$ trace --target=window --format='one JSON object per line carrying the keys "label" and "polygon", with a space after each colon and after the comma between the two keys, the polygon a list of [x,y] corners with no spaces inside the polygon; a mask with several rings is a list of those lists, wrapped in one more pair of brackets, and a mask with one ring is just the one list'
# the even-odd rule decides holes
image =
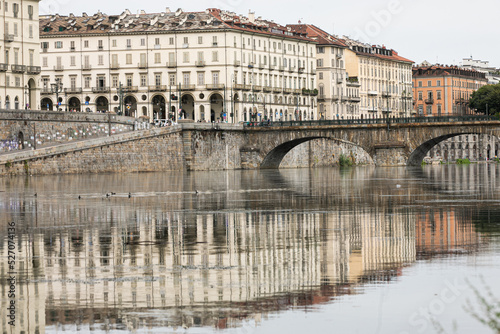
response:
{"label": "window", "polygon": [[422,87],[423,86],[422,81],[419,81],[418,83],[418,87]]}
{"label": "window", "polygon": [[433,106],[429,105],[426,107],[427,113],[429,115],[433,114],[432,113],[432,107]]}
{"label": "window", "polygon": [[131,49],[132,46],[131,39],[127,39],[126,41],[126,45],[127,49]]}
{"label": "window", "polygon": [[183,62],[185,63],[189,63],[189,52],[184,52],[183,55]]}
{"label": "window", "polygon": [[56,41],[55,44],[55,48],[57,49],[61,49],[63,46],[63,42],[61,41]]}
{"label": "window", "polygon": [[441,81],[439,80],[437,80],[437,86],[440,87],[441,85]]}
{"label": "window", "polygon": [[141,86],[147,86],[147,76],[145,74],[141,74],[140,78]]}
{"label": "window", "polygon": [[84,42],[84,48],[89,48],[89,42],[90,41],[86,40]]}
{"label": "window", "polygon": [[218,45],[218,43],[217,36],[213,36],[213,44],[211,45],[216,46]]}
{"label": "window", "polygon": [[84,79],[84,88],[89,89],[90,87],[91,80],[91,76],[86,76]]}
{"label": "window", "polygon": [[70,66],[76,66],[76,58],[75,56],[71,56],[70,59]]}
{"label": "window", "polygon": [[99,55],[98,58],[98,64],[100,65],[104,65],[104,59],[103,55]]}
{"label": "window", "polygon": [[161,74],[157,73],[156,75],[155,73],[155,84],[156,86],[160,86],[162,84],[161,80],[162,82],[161,78]]}
{"label": "window", "polygon": [[323,72],[319,72],[318,75],[319,73],[319,79],[323,79]]}
{"label": "window", "polygon": [[325,53],[325,48],[322,46],[321,46],[317,48],[317,52],[318,54],[322,54]]}
{"label": "window", "polygon": [[155,38],[155,46],[160,46],[160,38]]}
{"label": "window", "polygon": [[115,39],[113,40],[112,41],[112,47],[117,47],[117,40]]}
{"label": "window", "polygon": [[[323,65],[323,59],[317,59],[317,67],[322,67]],[[286,66],[286,61],[284,64],[285,68]]]}
{"label": "window", "polygon": [[418,92],[418,100],[423,100],[423,93],[422,92]]}
{"label": "window", "polygon": [[117,75],[113,75],[112,78],[112,87],[118,87],[119,83],[118,81],[118,77]]}
{"label": "window", "polygon": [[48,61],[47,57],[43,57],[42,60],[42,66],[44,67],[48,67]]}
{"label": "window", "polygon": [[176,77],[175,73],[171,73],[170,75],[169,73],[169,85],[171,86],[175,86],[176,84]]}
{"label": "window", "polygon": [[214,85],[218,85],[219,83],[219,72],[212,72],[212,82]]}
{"label": "window", "polygon": [[203,37],[202,36],[198,36],[198,44],[203,44]]}
{"label": "window", "polygon": [[174,39],[175,38],[171,37],[169,39],[169,45],[174,45]]}
{"label": "window", "polygon": [[70,51],[75,51],[75,41],[70,41]]}
{"label": "window", "polygon": [[103,50],[103,40],[98,40],[98,50]]}
{"label": "window", "polygon": [[213,51],[212,54],[212,61],[214,62],[218,62],[218,51]]}
{"label": "window", "polygon": [[198,85],[203,86],[201,85],[205,85],[205,73],[203,72],[199,72],[198,75]]}
{"label": "window", "polygon": [[156,64],[160,64],[161,62],[161,53],[155,53],[155,62]]}
{"label": "window", "polygon": [[33,20],[33,7],[32,5],[28,5],[28,14],[29,20]]}
{"label": "window", "polygon": [[428,81],[427,86],[430,87],[432,86],[432,82],[430,81]]}
{"label": "window", "polygon": [[126,54],[126,64],[132,64],[132,54]]}
{"label": "window", "polygon": [[186,86],[190,85],[190,74],[189,72],[185,72],[184,74],[183,72],[183,85]]}
{"label": "window", "polygon": [[140,46],[141,44],[141,46],[145,46],[146,45],[146,41],[145,38],[141,38]]}
{"label": "window", "polygon": [[33,25],[29,25],[29,38],[32,39],[33,37]]}
{"label": "window", "polygon": [[[17,18],[18,17],[19,9],[19,4],[15,3],[13,3],[13,14],[14,18]],[[7,9],[7,3],[5,8]]]}
{"label": "window", "polygon": [[184,44],[187,45],[189,44],[189,38],[188,37],[184,37],[183,40]]}
{"label": "window", "polygon": [[133,83],[133,75],[131,74],[127,74],[126,77],[126,83],[127,87],[131,87]]}
{"label": "window", "polygon": [[440,100],[441,100],[441,91],[437,91],[437,99]]}
{"label": "window", "polygon": [[76,76],[71,76],[70,79],[70,85],[72,89],[75,89],[76,87]]}

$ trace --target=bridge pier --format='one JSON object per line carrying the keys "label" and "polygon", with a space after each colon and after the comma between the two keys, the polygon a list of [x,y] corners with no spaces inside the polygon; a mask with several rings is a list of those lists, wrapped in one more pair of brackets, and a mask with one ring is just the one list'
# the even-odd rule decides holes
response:
{"label": "bridge pier", "polygon": [[401,142],[387,142],[383,143],[379,143],[374,145],[372,154],[373,160],[376,166],[389,167],[406,166],[408,159],[408,151],[405,143]]}

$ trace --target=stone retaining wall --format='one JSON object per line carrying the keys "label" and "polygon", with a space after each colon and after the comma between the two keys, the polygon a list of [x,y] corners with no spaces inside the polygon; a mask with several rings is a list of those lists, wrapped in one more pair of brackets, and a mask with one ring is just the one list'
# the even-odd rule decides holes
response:
{"label": "stone retaining wall", "polygon": [[76,140],[100,137],[131,131],[137,128],[146,128],[149,124],[130,117],[118,116],[114,114],[99,114],[55,112],[21,111],[0,111],[0,153],[33,148]]}

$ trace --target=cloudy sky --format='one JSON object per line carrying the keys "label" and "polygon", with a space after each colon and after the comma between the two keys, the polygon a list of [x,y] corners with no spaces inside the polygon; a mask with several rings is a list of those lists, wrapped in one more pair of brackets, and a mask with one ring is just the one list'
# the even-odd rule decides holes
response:
{"label": "cloudy sky", "polygon": [[185,11],[198,11],[214,7],[229,10],[246,16],[251,9],[257,15],[284,25],[298,22],[314,24],[331,33],[349,36],[371,44],[385,45],[399,52],[399,54],[418,63],[426,60],[432,63],[449,64],[459,64],[463,58],[471,56],[475,59],[488,60],[492,66],[500,67],[500,20],[498,16],[500,5],[499,0],[454,0],[358,0],[354,1],[338,0],[318,0],[314,1],[294,0],[281,1],[259,0],[192,0],[188,1],[128,0],[88,0],[84,1],[60,0],[41,0],[40,5],[40,15],[56,13],[65,15],[71,13],[79,16],[83,12],[93,14],[99,10],[107,14],[119,14],[125,9],[135,12],[142,9],[149,13],[164,11],[167,6],[173,11],[180,7]]}

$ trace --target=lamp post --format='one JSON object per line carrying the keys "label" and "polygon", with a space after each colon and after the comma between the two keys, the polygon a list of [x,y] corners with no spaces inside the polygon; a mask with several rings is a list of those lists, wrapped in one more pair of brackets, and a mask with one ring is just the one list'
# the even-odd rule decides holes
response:
{"label": "lamp post", "polygon": [[232,123],[234,123],[234,97],[233,93],[234,79],[234,74],[235,73],[231,74],[231,93],[230,97],[231,107],[231,115]]}
{"label": "lamp post", "polygon": [[60,78],[56,78],[54,83],[51,84],[51,92],[56,94],[56,107],[58,112],[59,110],[59,93],[61,93],[63,89],[63,83],[62,83]]}
{"label": "lamp post", "polygon": [[28,110],[29,108],[29,89],[27,85],[25,87],[25,110]]}

